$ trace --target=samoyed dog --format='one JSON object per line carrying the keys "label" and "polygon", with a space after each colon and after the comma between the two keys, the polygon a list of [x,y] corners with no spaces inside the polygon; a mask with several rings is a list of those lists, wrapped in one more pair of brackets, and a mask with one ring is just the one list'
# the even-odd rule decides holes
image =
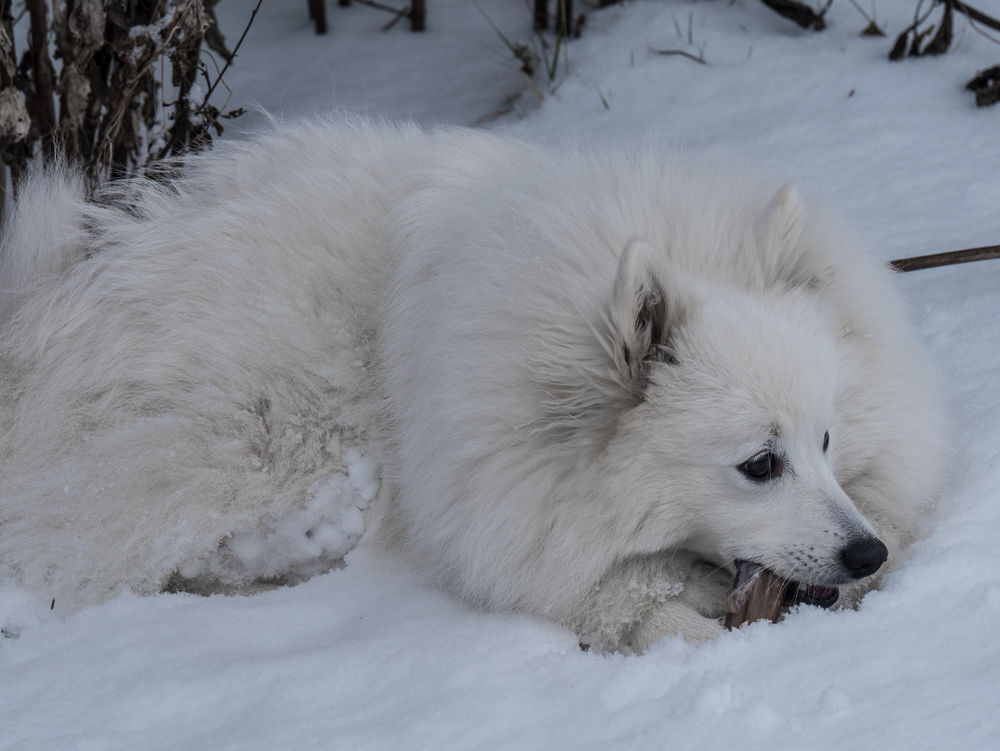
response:
{"label": "samoyed dog", "polygon": [[28,178],[6,225],[0,270],[0,576],[72,610],[127,589],[147,593],[175,587],[209,591],[294,579],[333,566],[367,525],[370,542],[405,559],[478,608],[532,612],[559,622],[599,649],[640,651],[667,634],[702,640],[718,634],[738,562],[754,562],[797,584],[798,602],[851,604],[895,564],[922,527],[945,475],[947,423],[933,376],[888,271],[835,222],[789,187],[769,187],[717,162],[668,156],[654,149],[547,149],[464,128],[434,130],[341,119],[278,127],[248,143],[223,143],[154,177],[109,185],[92,200],[73,171],[56,167]]}

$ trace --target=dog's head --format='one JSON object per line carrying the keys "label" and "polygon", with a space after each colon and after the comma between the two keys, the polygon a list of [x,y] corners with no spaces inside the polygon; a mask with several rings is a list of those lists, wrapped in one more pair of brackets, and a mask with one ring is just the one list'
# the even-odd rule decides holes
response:
{"label": "dog's head", "polygon": [[[747,252],[761,255],[759,279],[745,286],[721,285],[706,277],[686,278],[670,265],[669,253],[639,240],[629,243],[621,256],[608,316],[614,333],[615,370],[635,401],[621,413],[609,451],[632,499],[624,506],[639,517],[633,535],[636,550],[654,551],[666,537],[675,545],[680,535],[686,545],[722,562],[753,561],[806,586],[817,603],[836,598],[836,586],[874,573],[886,559],[888,550],[835,478],[837,447],[852,440],[849,426],[838,420],[839,376],[846,363],[838,351],[839,323],[822,287],[801,270],[788,251],[799,241],[800,209],[793,189],[781,190],[755,227]],[[783,255],[792,276],[778,283],[765,279]]]}

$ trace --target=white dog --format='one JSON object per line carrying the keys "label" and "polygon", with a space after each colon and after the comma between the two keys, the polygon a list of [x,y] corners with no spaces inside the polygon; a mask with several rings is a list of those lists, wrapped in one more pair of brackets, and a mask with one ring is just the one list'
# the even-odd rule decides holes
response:
{"label": "white dog", "polygon": [[798,583],[801,601],[853,601],[917,534],[941,485],[948,429],[933,379],[888,272],[830,220],[803,204],[792,186],[769,192],[713,163],[690,163],[649,150],[546,150],[480,132],[448,128],[433,132],[345,120],[281,128],[248,144],[226,144],[187,160],[179,177],[118,184],[96,202],[84,201],[81,181],[63,169],[36,176],[22,187],[0,260],[0,573],[74,608],[128,587],[145,593],[171,586],[219,588],[263,577],[294,579],[301,559],[266,544],[297,513],[317,571],[349,548],[312,529],[318,492],[332,475],[354,477],[361,455],[377,457],[381,482],[371,526],[372,539],[413,561],[477,607],[531,611],[563,623],[597,648],[642,650],[667,633],[707,639],[719,631],[737,560],[754,562]]}

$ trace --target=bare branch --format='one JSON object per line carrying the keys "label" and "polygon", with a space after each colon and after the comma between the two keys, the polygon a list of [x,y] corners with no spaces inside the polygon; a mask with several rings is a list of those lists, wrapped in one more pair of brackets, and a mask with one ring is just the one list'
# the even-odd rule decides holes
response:
{"label": "bare branch", "polygon": [[222,80],[223,77],[235,58],[262,4],[263,0],[259,0],[252,11],[249,19],[231,54],[227,58],[225,65],[207,92],[198,110],[203,111],[207,105],[212,94]]}
{"label": "bare branch", "polygon": [[1000,258],[1000,245],[994,245],[926,255],[897,259],[890,262],[890,266],[896,271],[905,272],[949,265]]}
{"label": "bare branch", "polygon": [[666,56],[682,56],[698,63],[707,65],[708,64],[705,58],[701,55],[695,55],[686,51],[677,49],[670,49],[668,50],[653,50],[656,54]]}
{"label": "bare branch", "polygon": [[982,24],[996,31],[1000,31],[1000,21],[970,6],[966,3],[959,0],[948,0],[949,4],[953,6],[964,14],[971,20]]}

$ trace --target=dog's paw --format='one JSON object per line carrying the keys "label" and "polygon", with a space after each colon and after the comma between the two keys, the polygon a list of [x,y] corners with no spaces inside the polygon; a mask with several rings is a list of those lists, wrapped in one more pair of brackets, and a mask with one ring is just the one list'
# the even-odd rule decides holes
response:
{"label": "dog's paw", "polygon": [[711,619],[722,619],[727,611],[726,604],[733,587],[733,575],[729,570],[705,561],[699,561],[692,565],[679,599],[704,617]]}
{"label": "dog's paw", "polygon": [[625,636],[622,645],[629,650],[639,654],[645,652],[650,646],[663,638],[680,634],[688,642],[699,643],[713,639],[724,631],[721,622],[714,618],[705,617],[688,605],[676,599],[672,599],[662,603],[648,612]]}

